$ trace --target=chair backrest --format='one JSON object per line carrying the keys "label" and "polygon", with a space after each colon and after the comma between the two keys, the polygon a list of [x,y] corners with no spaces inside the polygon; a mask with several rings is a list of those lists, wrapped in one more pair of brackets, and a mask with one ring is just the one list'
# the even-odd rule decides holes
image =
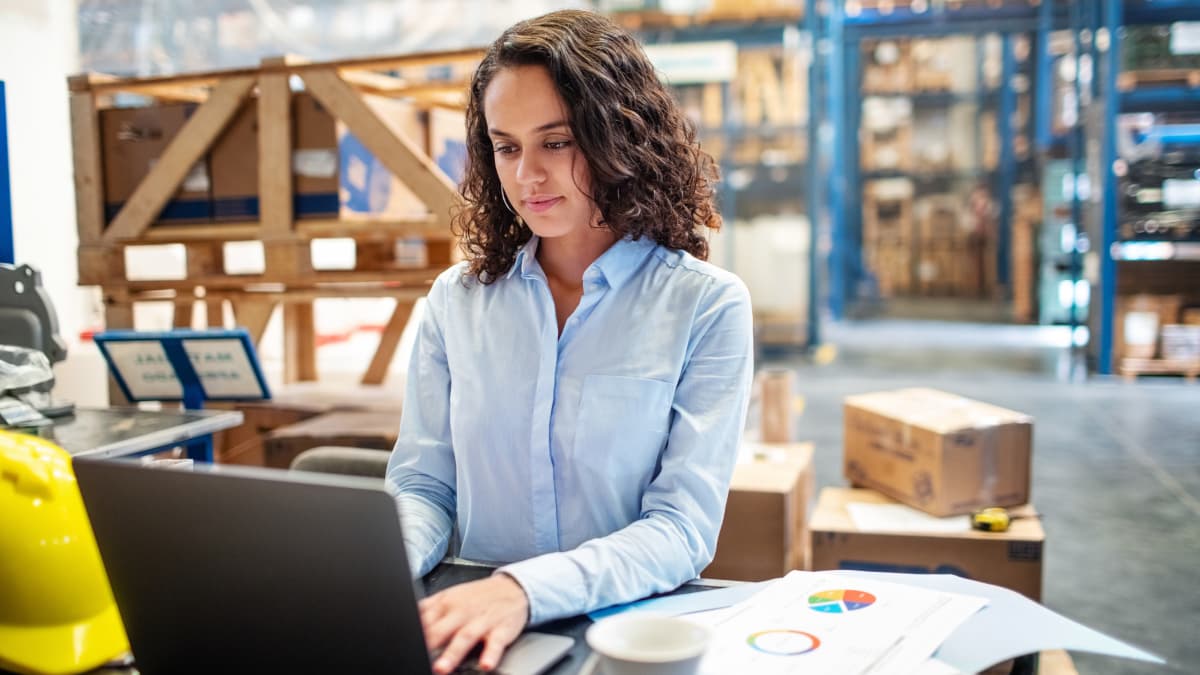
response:
{"label": "chair backrest", "polygon": [[49,295],[42,284],[41,273],[28,265],[17,266],[0,263],[0,344],[19,346],[38,350],[44,353],[52,364],[64,360],[67,355],[66,345],[59,333],[57,317]]}
{"label": "chair backrest", "polygon": [[385,475],[390,452],[382,450],[332,446],[322,446],[306,450],[297,456],[290,464],[289,470],[350,475],[382,479]]}

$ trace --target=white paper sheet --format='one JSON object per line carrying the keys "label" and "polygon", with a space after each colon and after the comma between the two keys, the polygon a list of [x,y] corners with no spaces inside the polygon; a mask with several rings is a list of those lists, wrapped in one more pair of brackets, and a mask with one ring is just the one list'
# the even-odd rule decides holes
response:
{"label": "white paper sheet", "polygon": [[969,516],[936,517],[901,504],[848,503],[845,507],[858,530],[874,532],[892,532],[953,533],[968,532],[971,528]]}
{"label": "white paper sheet", "polygon": [[984,597],[988,602],[987,607],[975,615],[943,643],[936,653],[937,659],[965,673],[979,672],[995,664],[1021,655],[1056,649],[1083,651],[1163,664],[1163,659],[1130,644],[1114,639],[1062,616],[1011,590],[950,575],[920,575],[847,571],[836,571],[829,573],[857,583],[861,578],[873,578],[916,586]]}
{"label": "white paper sheet", "polygon": [[691,620],[714,625],[714,641],[700,668],[703,675],[722,675],[734,672],[750,672],[766,675],[803,672],[807,675],[868,673],[874,675],[909,674],[921,666],[952,631],[987,603],[984,599],[884,582],[875,579],[796,571],[776,582],[767,589],[729,609],[687,616]]}

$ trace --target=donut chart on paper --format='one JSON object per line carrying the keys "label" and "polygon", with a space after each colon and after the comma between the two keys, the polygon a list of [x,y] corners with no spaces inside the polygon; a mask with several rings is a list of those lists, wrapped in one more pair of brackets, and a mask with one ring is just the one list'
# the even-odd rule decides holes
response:
{"label": "donut chart on paper", "polygon": [[835,589],[817,592],[810,596],[808,600],[809,606],[812,610],[825,613],[840,614],[864,609],[876,602],[876,597],[868,592],[850,589]]}
{"label": "donut chart on paper", "polygon": [[807,632],[787,629],[773,629],[756,632],[748,636],[746,641],[749,646],[760,652],[775,656],[797,656],[811,652],[819,647],[821,643],[819,638]]}

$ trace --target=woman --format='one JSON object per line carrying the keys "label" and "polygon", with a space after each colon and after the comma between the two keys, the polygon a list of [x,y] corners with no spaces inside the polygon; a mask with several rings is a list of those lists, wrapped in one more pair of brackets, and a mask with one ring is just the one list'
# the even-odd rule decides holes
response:
{"label": "woman", "polygon": [[490,670],[524,627],[665,591],[697,576],[712,559],[745,413],[752,370],[752,322],[748,292],[735,276],[707,263],[705,230],[720,227],[713,205],[714,166],[634,39],[599,14],[563,10],[514,25],[491,46],[474,76],[467,113],[468,165],[462,189],[466,204],[456,218],[468,259],[440,275],[430,292],[410,369],[399,438],[386,477],[401,506],[412,573],[423,576],[447,553],[502,564],[490,578],[450,588],[421,602],[421,615],[430,649],[444,648],[434,671],[448,673],[477,642],[484,642],[479,665]]}

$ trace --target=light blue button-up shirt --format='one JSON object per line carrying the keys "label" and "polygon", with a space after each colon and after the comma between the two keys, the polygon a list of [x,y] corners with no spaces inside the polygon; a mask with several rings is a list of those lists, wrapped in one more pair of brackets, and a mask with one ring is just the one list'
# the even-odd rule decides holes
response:
{"label": "light blue button-up shirt", "polygon": [[387,485],[399,501],[412,574],[427,574],[447,552],[469,559],[499,563],[527,592],[533,625],[666,591],[696,577],[712,560],[747,407],[752,371],[752,313],[747,287],[732,273],[647,239],[618,241],[585,270],[583,296],[559,335],[554,302],[536,255],[536,236],[518,254],[510,273],[488,286],[464,278],[465,262],[442,273],[431,288],[410,366],[399,436],[388,466]]}

